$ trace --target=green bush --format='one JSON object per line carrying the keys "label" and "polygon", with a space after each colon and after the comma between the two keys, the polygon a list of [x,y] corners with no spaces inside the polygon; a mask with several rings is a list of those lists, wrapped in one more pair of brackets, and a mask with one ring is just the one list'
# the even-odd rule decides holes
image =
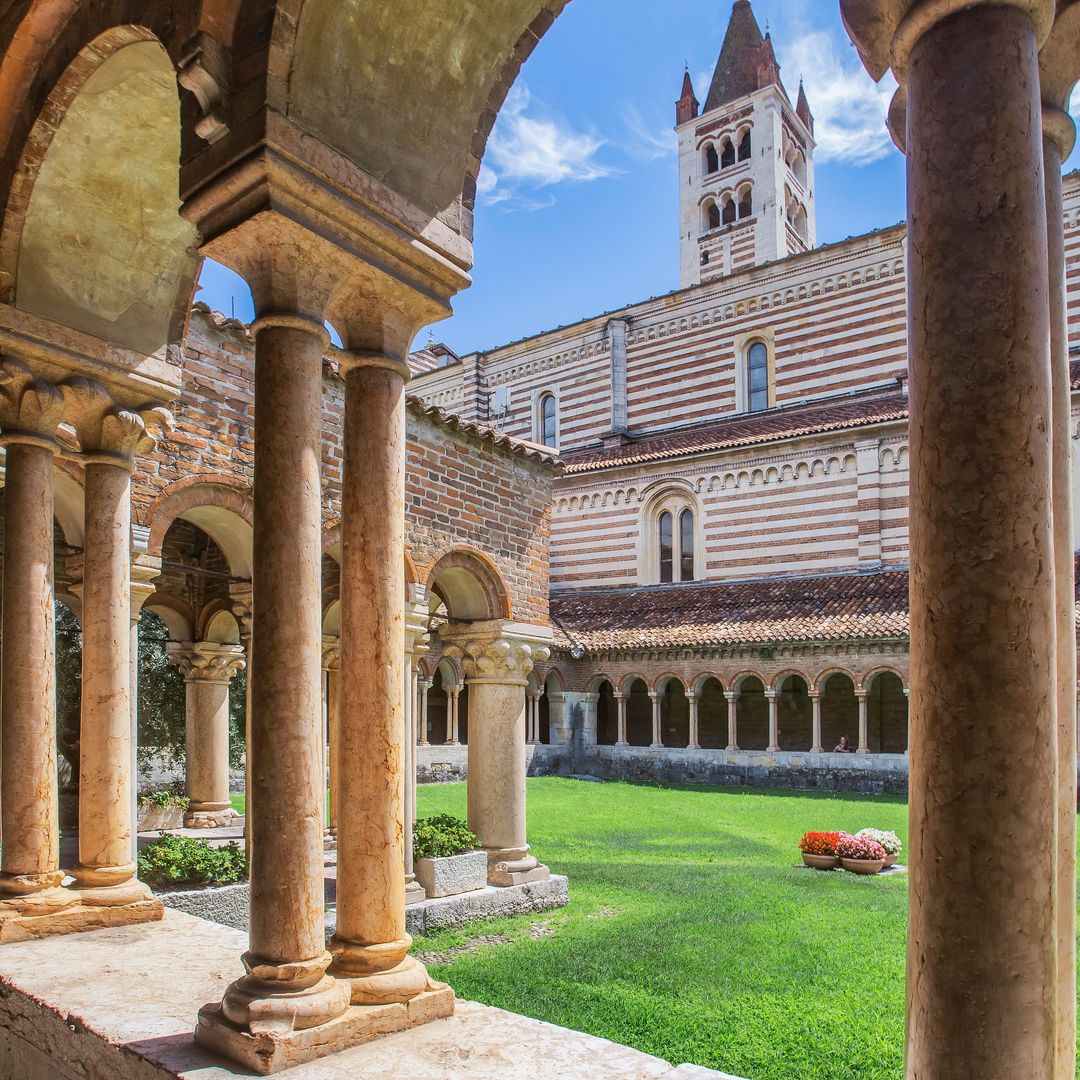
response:
{"label": "green bush", "polygon": [[226,885],[247,880],[248,867],[244,850],[234,843],[221,847],[212,847],[208,841],[161,833],[161,839],[148,846],[138,856],[139,877],[153,888],[164,890]]}
{"label": "green bush", "polygon": [[166,809],[171,808],[186,809],[189,803],[189,798],[180,794],[165,790],[155,792],[139,796],[139,806],[154,806]]}
{"label": "green bush", "polygon": [[414,825],[414,858],[442,858],[461,854],[475,850],[480,846],[477,836],[469,829],[464,821],[449,814],[442,814],[417,820]]}

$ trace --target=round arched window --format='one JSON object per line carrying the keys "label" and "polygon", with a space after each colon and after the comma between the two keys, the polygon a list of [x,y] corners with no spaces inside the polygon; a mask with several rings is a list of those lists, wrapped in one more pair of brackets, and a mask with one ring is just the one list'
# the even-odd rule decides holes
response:
{"label": "round arched window", "polygon": [[747,355],[747,401],[748,411],[761,411],[769,408],[768,364],[768,352],[764,342],[754,342],[749,348]]}
{"label": "round arched window", "polygon": [[543,445],[554,448],[557,444],[556,417],[556,401],[553,394],[548,393],[542,396],[539,409],[539,416],[540,438]]}

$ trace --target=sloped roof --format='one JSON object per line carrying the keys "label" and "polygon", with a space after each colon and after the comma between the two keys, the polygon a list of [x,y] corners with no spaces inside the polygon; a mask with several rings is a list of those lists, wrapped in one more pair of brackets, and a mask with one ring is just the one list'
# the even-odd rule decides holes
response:
{"label": "sloped roof", "polygon": [[705,112],[720,108],[737,99],[759,89],[759,66],[764,58],[763,49],[765,41],[749,0],[735,0],[728,26],[704,107]]}
{"label": "sloped roof", "polygon": [[559,644],[579,644],[588,651],[738,645],[769,645],[783,642],[873,640],[903,638],[908,635],[908,574],[905,569],[867,574],[852,573],[809,577],[784,577],[733,583],[701,583],[552,592],[551,620],[562,632]]}
{"label": "sloped roof", "polygon": [[879,390],[841,400],[788,406],[751,414],[741,414],[649,435],[629,436],[629,441],[622,446],[592,447],[564,452],[563,457],[568,475],[704,452],[708,452],[903,419],[908,415],[908,398],[902,391],[883,393]]}

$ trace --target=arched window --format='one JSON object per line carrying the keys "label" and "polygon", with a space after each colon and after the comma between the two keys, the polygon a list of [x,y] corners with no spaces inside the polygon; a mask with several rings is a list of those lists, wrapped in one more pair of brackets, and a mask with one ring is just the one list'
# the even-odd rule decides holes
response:
{"label": "arched window", "polygon": [[736,151],[734,146],[729,139],[725,139],[722,147],[720,163],[722,168],[726,168],[735,164],[736,160]]}
{"label": "arched window", "polygon": [[748,188],[744,193],[740,199],[738,209],[738,216],[740,220],[752,216],[753,210],[752,189]]}
{"label": "arched window", "polygon": [[720,227],[721,223],[720,211],[715,202],[708,204],[707,215],[707,230],[712,230]]}
{"label": "arched window", "polygon": [[556,401],[553,394],[547,393],[541,397],[538,412],[540,442],[544,445],[553,448],[557,445],[556,422]]}
{"label": "arched window", "polygon": [[705,171],[707,175],[717,172],[719,168],[719,158],[714,144],[709,144],[705,151]]}
{"label": "arched window", "polygon": [[738,151],[738,158],[739,162],[748,160],[751,156],[751,135],[748,129],[744,134],[739,144]]}
{"label": "arched window", "polygon": [[766,410],[769,406],[768,352],[766,345],[759,341],[750,345],[747,354],[747,393],[748,411],[752,412]]}
{"label": "arched window", "polygon": [[671,583],[673,579],[674,553],[673,544],[673,517],[671,512],[665,511],[660,514],[658,521],[659,547],[659,578],[661,583]]}
{"label": "arched window", "polygon": [[736,206],[734,200],[730,199],[723,205],[722,218],[723,225],[733,224],[736,219]]}
{"label": "arched window", "polygon": [[688,508],[682,511],[679,516],[680,536],[680,581],[694,581],[694,512]]}

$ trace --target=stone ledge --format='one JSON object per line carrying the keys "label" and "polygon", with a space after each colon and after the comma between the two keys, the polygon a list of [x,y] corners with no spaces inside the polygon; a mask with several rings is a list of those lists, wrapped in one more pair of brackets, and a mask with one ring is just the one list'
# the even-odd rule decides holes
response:
{"label": "stone ledge", "polygon": [[240,930],[247,930],[250,908],[250,884],[245,882],[238,884],[197,890],[162,892],[158,895],[165,907],[180,911]]}
{"label": "stone ledge", "polygon": [[435,929],[455,927],[483,918],[537,912],[563,906],[568,903],[568,879],[561,875],[552,875],[544,880],[503,887],[488,886],[480,890],[448,897],[432,898],[406,908],[407,930],[412,934],[421,934]]}
{"label": "stone ledge", "polygon": [[[247,943],[245,934],[169,909],[162,922],[84,933],[77,939],[52,938],[0,946],[0,1076],[31,1080],[231,1080],[239,1070],[194,1043],[193,1030],[200,1007],[220,999],[226,986],[241,972],[239,957]],[[353,1080],[357,1077],[393,1077],[397,1080],[500,1080],[542,1072],[546,1080],[725,1080],[723,1073],[680,1066],[615,1043],[471,1002],[458,1002],[456,1014],[289,1069],[288,1080]]]}

